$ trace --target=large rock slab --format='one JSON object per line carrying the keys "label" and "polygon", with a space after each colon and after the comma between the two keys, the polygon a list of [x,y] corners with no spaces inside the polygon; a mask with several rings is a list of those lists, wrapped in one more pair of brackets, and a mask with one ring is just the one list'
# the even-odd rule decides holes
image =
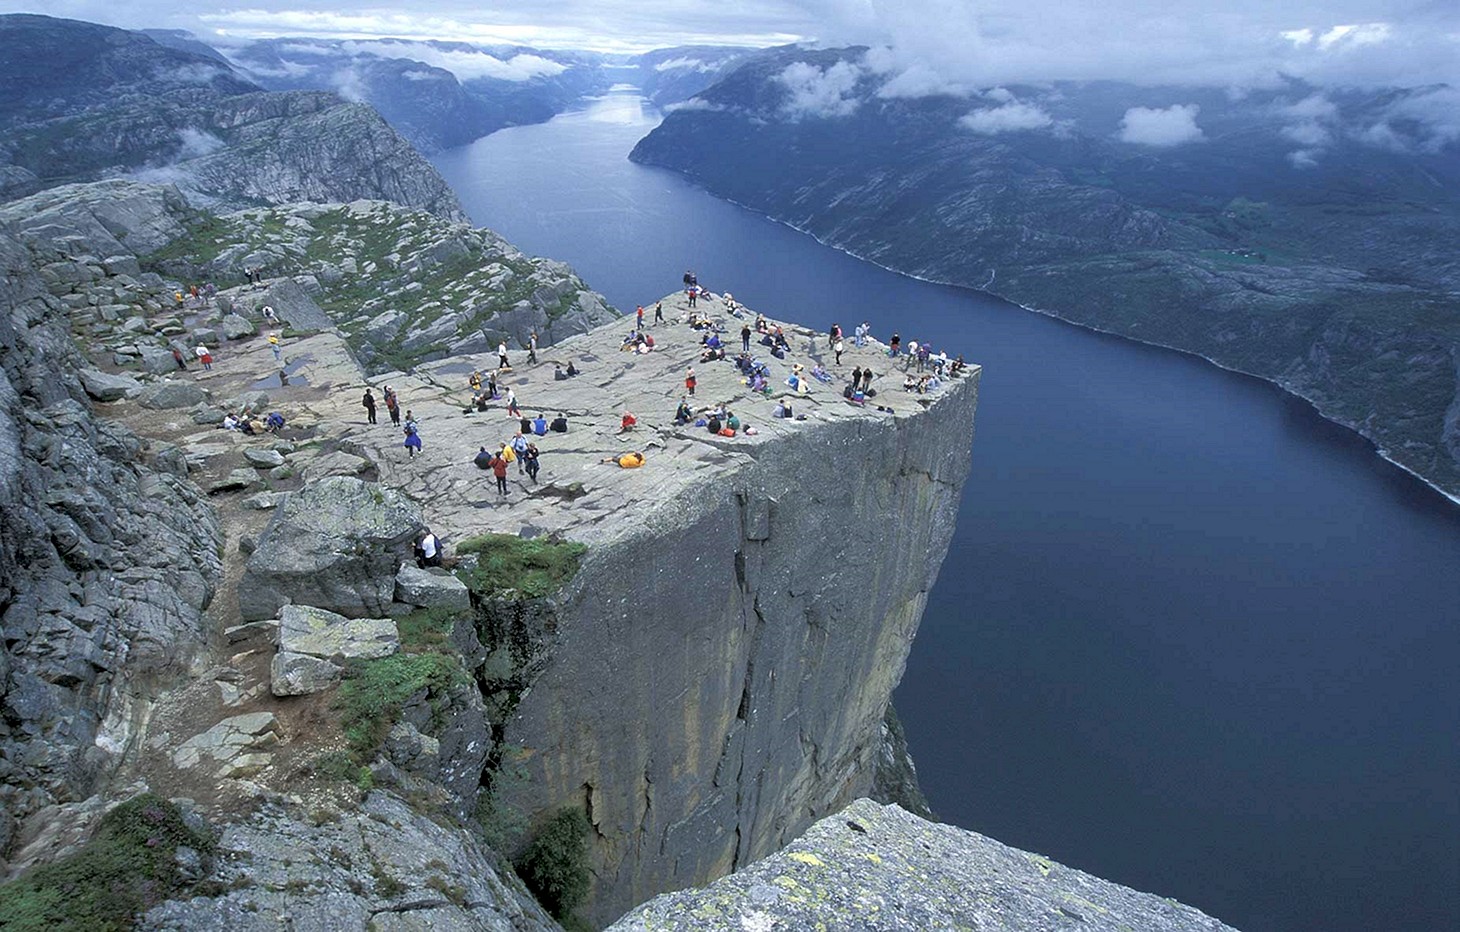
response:
{"label": "large rock slab", "polygon": [[391,655],[399,649],[399,636],[396,623],[390,618],[349,618],[323,609],[299,605],[285,605],[280,616],[279,651],[308,655],[331,660],[372,659]]}
{"label": "large rock slab", "polygon": [[443,570],[424,569],[407,564],[402,566],[396,577],[396,600],[411,605],[424,608],[439,608],[464,611],[470,609],[470,598],[468,589],[461,581]]}
{"label": "large rock slab", "polygon": [[[213,767],[219,774],[244,776],[235,772],[235,765],[242,764],[245,768],[263,763],[260,756],[279,742],[278,726],[274,714],[266,712],[255,712],[231,717],[221,721],[206,731],[186,740],[172,755],[174,764],[180,768]],[[239,761],[243,757],[249,757],[247,761]]]}
{"label": "large rock slab", "polygon": [[412,543],[422,524],[420,509],[401,494],[352,477],[328,477],[295,493],[278,509],[247,564],[240,589],[240,613],[245,621],[276,617],[285,604],[311,605],[354,618],[383,617],[394,597],[397,568],[410,556]]}
{"label": "large rock slab", "polygon": [[143,407],[151,409],[171,409],[189,407],[206,403],[208,399],[207,391],[190,382],[166,381],[143,389],[137,401]]}
{"label": "large rock slab", "polygon": [[79,371],[80,382],[87,395],[98,401],[105,402],[115,401],[141,390],[141,384],[131,377],[108,374],[95,369],[88,369]]}
{"label": "large rock slab", "polygon": [[271,662],[271,692],[278,697],[308,695],[324,691],[337,683],[343,675],[343,669],[331,661],[308,655],[279,651]]}
{"label": "large rock slab", "polygon": [[222,318],[221,325],[224,337],[229,340],[235,340],[254,335],[257,331],[255,325],[245,317],[235,313],[229,313]]}
{"label": "large rock slab", "polygon": [[1010,929],[1044,932],[1077,928],[1091,932],[1232,932],[1231,927],[1195,909],[1152,894],[1139,892],[1092,876],[964,829],[927,822],[899,808],[861,799],[839,813],[821,820],[787,848],[703,889],[666,894],[649,901],[609,927],[612,932],[637,932],[691,928],[704,932],[740,932],[751,929],[855,929],[871,932],[899,930]]}

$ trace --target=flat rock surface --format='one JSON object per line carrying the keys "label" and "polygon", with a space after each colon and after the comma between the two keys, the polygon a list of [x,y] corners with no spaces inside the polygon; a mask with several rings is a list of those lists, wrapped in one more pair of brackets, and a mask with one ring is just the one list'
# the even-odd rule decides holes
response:
{"label": "flat rock surface", "polygon": [[[381,402],[377,425],[368,425],[359,399],[365,388],[346,356],[314,343],[315,377],[335,386],[327,398],[308,403],[308,417],[342,430],[357,453],[375,462],[381,483],[426,504],[426,521],[448,546],[483,532],[543,534],[556,531],[593,545],[636,528],[650,511],[675,505],[680,492],[738,470],[753,457],[773,456],[778,440],[824,423],[855,419],[901,420],[919,413],[974,380],[960,378],[925,396],[903,390],[902,359],[894,366],[881,342],[857,349],[848,335],[842,365],[835,365],[826,334],[781,321],[792,349],[784,360],[772,357],[768,348],[752,341],[752,356],[770,366],[772,396],[753,395],[732,362],[740,347],[739,328],[755,320],[755,310],[742,308],[743,319],[728,314],[723,302],[702,300],[697,310],[723,322],[728,359],[700,363],[704,333],[676,320],[690,310],[682,293],[664,298],[665,324],[645,328],[657,345],[648,355],[620,351],[620,342],[633,326],[631,317],[539,350],[539,363],[529,365],[525,351],[510,349],[511,368],[498,376],[502,396],[484,412],[463,413],[473,396],[467,380],[474,367],[485,377],[498,366],[495,352],[456,358],[371,379],[378,400],[387,384],[400,394],[402,413],[413,412],[424,444],[421,453],[408,457],[400,428],[393,428]],[[535,484],[514,463],[509,474],[509,495],[497,496],[491,474],[471,462],[481,446],[499,450],[520,426],[507,412],[506,390],[510,387],[526,417],[566,415],[570,431],[529,438],[541,449],[541,471]],[[685,374],[693,365],[698,383],[690,406],[700,408],[723,402],[758,433],[727,438],[709,435],[703,427],[673,425],[674,408],[686,394]],[[841,396],[854,367],[872,367],[878,394],[865,408],[852,405]],[[831,384],[816,382],[808,395],[799,395],[784,383],[797,364],[808,374],[818,361],[834,376]],[[643,451],[647,461],[641,469],[626,470],[602,461],[630,451]],[[778,400],[787,399],[804,419],[784,420],[770,416]],[[571,362],[582,374],[562,381],[554,379],[554,367]],[[635,413],[639,425],[624,434],[619,431],[623,412]],[[840,321],[849,335],[857,322]]]}
{"label": "flat rock surface", "polygon": [[704,888],[660,895],[608,927],[615,932],[645,932],[691,928],[705,932],[773,932],[808,929],[909,930],[993,929],[1032,932],[1078,929],[1094,932],[1232,932],[1231,927],[1192,908],[1152,894],[1141,893],[952,826],[927,822],[899,808],[860,799],[838,814],[822,819],[784,850]]}
{"label": "flat rock surface", "polygon": [[391,655],[399,649],[399,636],[396,623],[388,618],[350,618],[322,609],[300,605],[285,605],[280,614],[279,647],[281,652],[303,654],[326,659],[371,659]]}

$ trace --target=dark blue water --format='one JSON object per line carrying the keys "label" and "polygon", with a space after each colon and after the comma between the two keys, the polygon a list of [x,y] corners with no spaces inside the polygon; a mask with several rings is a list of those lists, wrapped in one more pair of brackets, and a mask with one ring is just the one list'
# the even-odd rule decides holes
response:
{"label": "dark blue water", "polygon": [[817,326],[870,319],[884,339],[893,328],[985,364],[972,469],[953,543],[896,697],[929,798],[941,818],[1137,888],[1178,898],[1248,931],[1460,929],[1460,509],[1378,457],[1359,439],[1269,386],[1183,356],[1084,331],[970,292],[913,281],[865,264],[694,188],[674,174],[632,165],[624,157],[655,120],[627,93],[543,125],[507,130],[435,160],[477,222],[499,230],[528,252],[563,258],[622,309],[674,290],[685,268],[755,308]]}

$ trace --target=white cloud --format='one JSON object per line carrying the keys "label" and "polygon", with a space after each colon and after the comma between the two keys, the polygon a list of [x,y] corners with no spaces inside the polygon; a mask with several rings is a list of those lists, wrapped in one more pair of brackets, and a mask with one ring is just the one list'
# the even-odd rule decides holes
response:
{"label": "white cloud", "polygon": [[177,157],[183,159],[205,156],[225,147],[226,143],[220,138],[204,130],[190,127],[178,131],[178,135],[182,144]]}
{"label": "white cloud", "polygon": [[528,81],[535,78],[556,76],[568,69],[566,65],[534,54],[517,54],[505,60],[484,52],[455,49],[444,49],[424,43],[410,43],[359,41],[344,43],[345,50],[383,58],[401,58],[414,60],[450,71],[463,81],[485,78],[516,82]]}
{"label": "white cloud", "polygon": [[675,70],[694,70],[700,72],[709,72],[715,70],[715,66],[698,59],[679,57],[660,62],[654,66],[656,72],[663,72]]}
{"label": "white cloud", "polygon": [[443,76],[438,72],[414,70],[409,70],[401,73],[402,78],[415,82],[442,80]]}
{"label": "white cloud", "polygon": [[339,69],[331,75],[330,80],[331,85],[340,96],[346,100],[357,103],[367,102],[368,98],[367,91],[359,73],[352,65]]}
{"label": "white cloud", "polygon": [[990,135],[1007,132],[1034,130],[1050,127],[1053,123],[1051,116],[1038,106],[1015,101],[993,108],[976,110],[959,119],[960,125],[977,133]]}
{"label": "white cloud", "polygon": [[1121,122],[1118,137],[1123,142],[1154,147],[1171,147],[1201,140],[1204,136],[1195,119],[1200,107],[1196,104],[1174,105],[1165,109],[1134,107],[1127,110]]}
{"label": "white cloud", "polygon": [[853,94],[862,72],[858,67],[844,61],[838,62],[825,70],[805,62],[796,62],[789,65],[777,76],[777,80],[789,91],[790,96],[783,106],[784,113],[792,119],[833,117],[850,115],[858,108],[860,101]]}
{"label": "white cloud", "polygon": [[1313,167],[1318,164],[1318,152],[1314,150],[1296,150],[1287,154],[1287,159],[1295,168],[1304,169]]}
{"label": "white cloud", "polygon": [[1309,121],[1286,126],[1281,131],[1283,136],[1293,142],[1306,147],[1325,147],[1332,143],[1332,133],[1326,128],[1316,122]]}

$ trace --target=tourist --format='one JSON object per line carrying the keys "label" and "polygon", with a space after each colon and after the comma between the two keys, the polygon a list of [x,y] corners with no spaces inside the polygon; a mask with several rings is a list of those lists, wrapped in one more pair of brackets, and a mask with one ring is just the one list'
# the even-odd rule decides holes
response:
{"label": "tourist", "polygon": [[641,467],[645,463],[645,458],[642,452],[635,451],[616,456],[610,456],[605,458],[600,462],[615,464],[625,469],[633,469]]}
{"label": "tourist", "polygon": [[412,412],[407,410],[404,428],[404,444],[410,457],[414,457],[415,453],[422,449],[422,441],[419,434],[417,425]]}
{"label": "tourist", "polygon": [[505,340],[499,342],[498,350],[499,362],[499,369],[506,369],[510,368]]}
{"label": "tourist", "polygon": [[689,405],[686,398],[682,398],[675,411],[674,418],[674,423],[681,426],[688,423],[694,419],[694,415]]}
{"label": "tourist", "polygon": [[685,385],[689,396],[694,396],[697,383],[697,379],[692,366],[687,369],[685,380]]}
{"label": "tourist", "polygon": [[572,377],[577,375],[581,372],[574,365],[574,364],[570,359],[566,371],[568,376]]}
{"label": "tourist", "polygon": [[899,355],[901,343],[901,338],[899,334],[895,332],[892,336],[889,342],[889,356],[895,358]]}
{"label": "tourist", "polygon": [[187,367],[186,368],[185,358],[181,350],[174,345],[171,349],[172,354],[179,370],[186,371]]}
{"label": "tourist", "polygon": [[556,418],[550,423],[549,430],[553,432],[564,433],[568,432],[568,422],[564,414],[560,412]]}
{"label": "tourist", "polygon": [[854,335],[854,345],[860,348],[866,346],[870,332],[870,324],[864,321],[855,328]]}
{"label": "tourist", "polygon": [[204,344],[199,344],[195,349],[195,354],[200,360],[204,367],[205,371],[211,371],[213,358],[210,352]]}
{"label": "tourist", "polygon": [[567,380],[568,376],[566,372],[562,368],[561,364],[555,364],[554,377],[554,381],[562,381]]}
{"label": "tourist", "polygon": [[423,532],[416,545],[416,553],[417,565],[421,568],[441,566],[441,544],[439,538],[428,529]]}
{"label": "tourist", "polygon": [[497,456],[492,459],[491,466],[499,495],[505,497],[508,493],[507,477],[508,473],[508,461],[502,456]]}
{"label": "tourist", "polygon": [[385,385],[383,391],[384,399],[393,426],[400,427],[400,410],[398,397],[393,389],[389,385]]}
{"label": "tourist", "polygon": [[749,325],[743,325],[740,332],[743,353],[749,353],[750,349],[750,343],[752,331]]}
{"label": "tourist", "polygon": [[851,379],[851,387],[853,391],[860,390],[860,385],[862,377],[862,370],[860,366],[853,368]]}
{"label": "tourist", "polygon": [[480,469],[486,470],[491,468],[495,456],[484,447],[486,446],[481,446],[478,453],[474,458],[473,463]]}
{"label": "tourist", "polygon": [[364,393],[362,400],[362,405],[365,409],[367,413],[367,420],[369,424],[373,425],[377,423],[377,419],[376,402],[371,390],[367,388]]}
{"label": "tourist", "polygon": [[835,364],[840,366],[842,355],[844,351],[844,342],[840,335],[834,341],[832,348],[835,356]]}
{"label": "tourist", "polygon": [[531,430],[532,433],[537,436],[544,436],[548,428],[548,424],[544,415],[540,412],[536,419],[533,420]]}
{"label": "tourist", "polygon": [[282,363],[282,354],[280,342],[280,337],[278,333],[271,333],[268,337],[268,342],[275,361],[277,363]]}
{"label": "tourist", "polygon": [[641,304],[637,306],[636,313],[636,329],[642,331],[644,324],[644,308]]}
{"label": "tourist", "polygon": [[661,323],[665,322],[662,305],[662,299],[656,303],[655,309],[654,324],[656,326]]}
{"label": "tourist", "polygon": [[534,364],[538,363],[537,354],[538,336],[535,331],[530,334],[528,345],[528,360],[529,364]]}
{"label": "tourist", "polygon": [[528,446],[528,442],[522,432],[519,430],[510,441],[511,448],[516,457],[520,473],[525,471],[524,455]]}
{"label": "tourist", "polygon": [[521,418],[521,412],[517,405],[517,401],[514,388],[509,387],[506,394],[507,406],[507,412],[511,418]]}
{"label": "tourist", "polygon": [[537,484],[537,478],[540,466],[540,452],[534,444],[528,443],[522,453],[520,459],[524,466],[526,472],[533,484]]}
{"label": "tourist", "polygon": [[634,428],[637,423],[637,417],[630,412],[625,411],[621,419],[621,425],[619,433],[621,434]]}

